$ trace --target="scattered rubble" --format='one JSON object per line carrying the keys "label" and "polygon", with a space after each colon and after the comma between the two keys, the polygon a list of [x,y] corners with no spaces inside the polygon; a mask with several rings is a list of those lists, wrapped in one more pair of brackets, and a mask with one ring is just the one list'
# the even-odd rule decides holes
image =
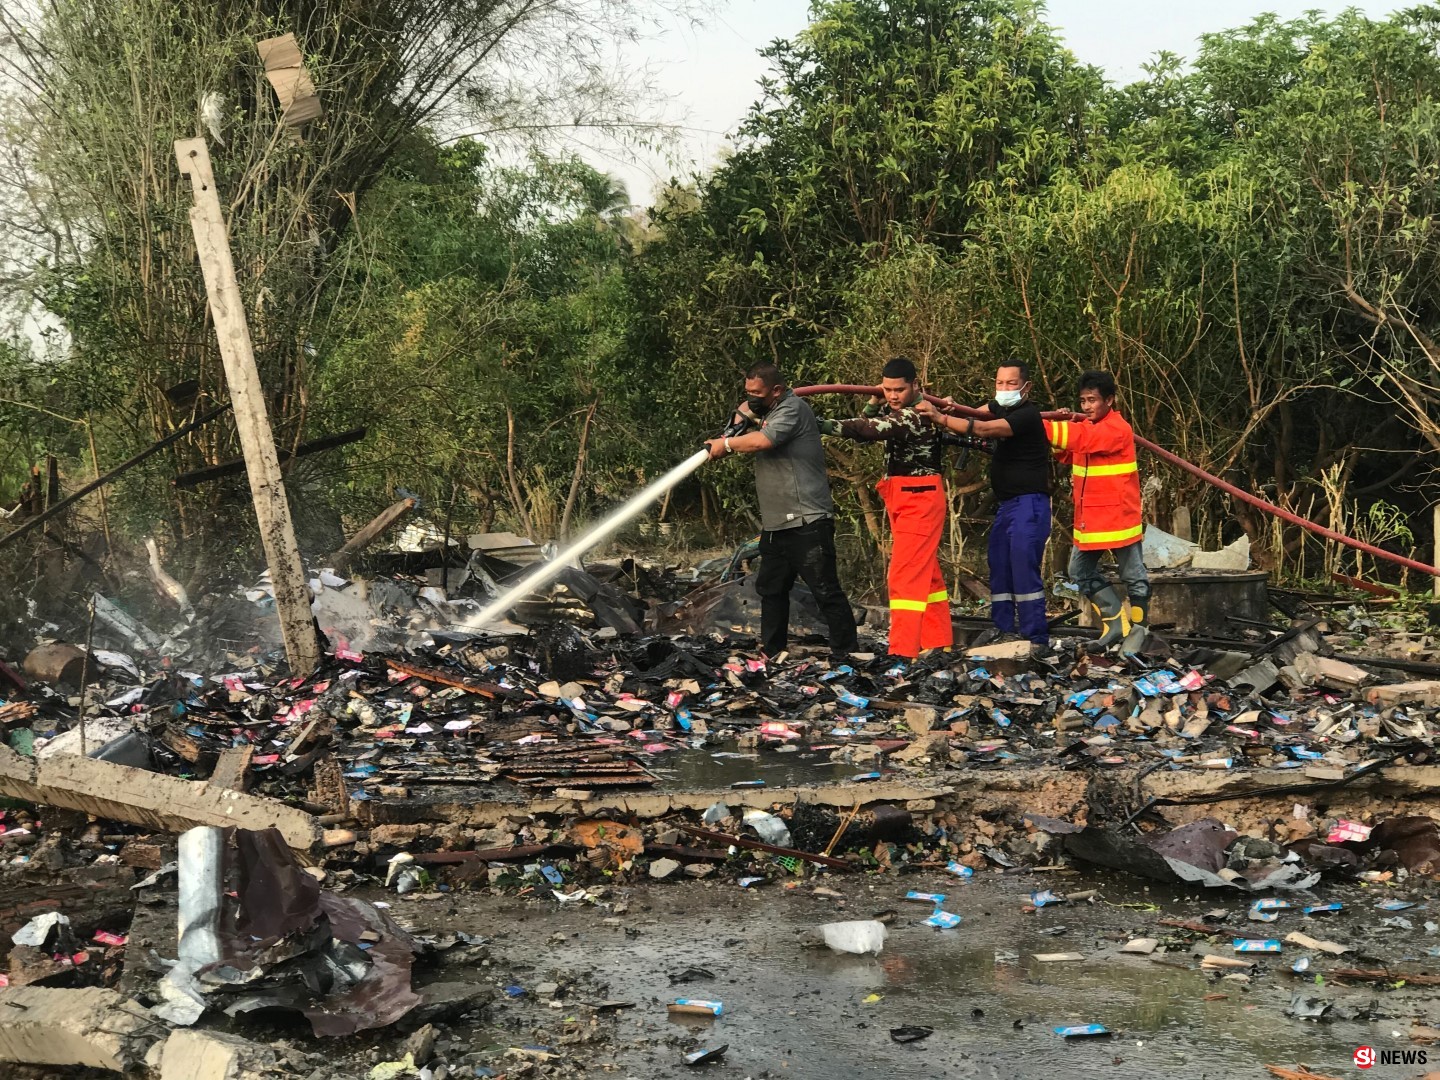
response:
{"label": "scattered rubble", "polygon": [[[966,932],[973,918],[933,885],[1093,867],[1214,895],[1271,894],[1252,907],[1247,923],[1279,921],[1274,938],[1233,938],[1333,958],[1366,950],[1294,929],[1332,886],[1423,883],[1440,869],[1440,830],[1405,800],[1433,793],[1439,681],[1392,679],[1440,674],[1411,647],[1396,656],[1354,654],[1365,612],[1298,610],[1288,626],[1243,626],[1225,635],[1151,634],[1140,656],[1093,655],[1084,632],[1059,631],[1044,654],[1006,642],[903,662],[876,652],[832,661],[820,645],[765,659],[706,619],[686,590],[723,590],[710,615],[743,626],[738,567],[685,575],[629,561],[565,573],[551,598],[516,602],[514,634],[460,629],[489,586],[520,570],[472,541],[467,598],[448,574],[345,579],[326,569],[311,580],[327,657],[308,679],[288,677],[265,583],[232,597],[200,597],[185,623],[153,629],[115,603],[98,604],[93,650],[50,639],[1,672],[12,686],[1,707],[0,794],[15,802],[0,811],[0,922],[9,989],[26,1023],[0,1025],[0,1060],[196,1076],[327,1075],[322,1062],[296,1067],[258,1024],[285,1012],[303,1015],[316,1036],[386,1049],[344,1075],[411,1075],[466,1060],[449,1024],[508,1000],[568,1006],[578,992],[564,978],[510,983],[478,976],[490,941],[445,931],[440,905],[468,892],[605,912],[624,929],[632,890],[833,890],[825,883],[930,874],[931,888],[910,891],[932,910],[914,920],[939,937]],[[1167,931],[1118,934],[1109,951],[1134,959],[1175,957],[1176,934],[1215,950],[1181,955],[1192,970],[1253,975],[1260,958],[1230,953],[1234,927],[1180,919]],[[817,924],[832,952],[885,956],[893,913]],[[544,1040],[506,1049],[510,1062],[544,1075],[566,1069],[567,1050]],[[1026,949],[1036,963],[1061,969],[1097,963],[1094,947]],[[1035,889],[1026,910],[1094,903],[1096,890]],[[669,1010],[724,1019],[710,995],[675,999]],[[716,1039],[681,1055],[699,1065],[739,1051]],[[1389,965],[1332,970],[1335,979],[1380,981]],[[132,1027],[96,1029],[99,1011],[135,1018]],[[1326,1019],[1308,997],[1290,1011],[1296,1019]],[[1366,629],[1363,649],[1384,650],[1384,636]],[[213,1028],[227,1014],[245,1037]],[[962,638],[983,624],[959,619]]]}

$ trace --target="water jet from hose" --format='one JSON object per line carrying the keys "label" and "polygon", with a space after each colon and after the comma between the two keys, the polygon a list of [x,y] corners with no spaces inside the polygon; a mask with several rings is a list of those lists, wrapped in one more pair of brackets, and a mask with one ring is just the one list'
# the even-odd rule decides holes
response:
{"label": "water jet from hose", "polygon": [[595,524],[554,558],[536,568],[461,625],[465,628],[480,628],[495,620],[517,601],[554,581],[581,555],[614,533],[696,470],[709,459],[709,451],[701,449],[634,495],[605,518]]}

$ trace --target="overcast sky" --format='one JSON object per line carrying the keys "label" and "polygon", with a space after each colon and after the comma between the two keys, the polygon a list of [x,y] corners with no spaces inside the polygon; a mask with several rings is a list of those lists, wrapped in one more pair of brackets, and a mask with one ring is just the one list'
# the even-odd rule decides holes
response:
{"label": "overcast sky", "polygon": [[[715,14],[698,30],[676,25],[644,43],[635,51],[652,65],[667,101],[670,122],[685,124],[685,137],[678,151],[681,175],[713,165],[729,134],[757,96],[756,83],[766,70],[758,51],[775,38],[795,35],[806,23],[808,0],[718,0]],[[1192,7],[1149,0],[1050,0],[1047,19],[1059,28],[1068,46],[1083,61],[1101,66],[1118,82],[1140,78],[1142,64],[1162,50],[1193,57],[1200,34],[1240,26],[1267,10],[1291,19],[1313,8],[1333,14],[1351,6],[1378,18],[1403,5],[1398,2],[1329,3],[1311,0],[1215,0]],[[634,203],[648,206],[653,186],[667,179],[675,167],[659,155],[644,155],[636,162],[616,155],[594,163],[625,179]]]}

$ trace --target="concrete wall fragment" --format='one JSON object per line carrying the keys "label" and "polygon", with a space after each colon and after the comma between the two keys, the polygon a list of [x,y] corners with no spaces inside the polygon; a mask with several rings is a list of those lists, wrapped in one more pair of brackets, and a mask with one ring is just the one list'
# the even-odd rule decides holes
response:
{"label": "concrete wall fragment", "polygon": [[236,827],[260,831],[273,826],[281,831],[288,846],[298,852],[311,852],[319,844],[322,831],[317,818],[275,800],[86,757],[63,755],[37,762],[0,745],[0,794],[21,800],[83,812],[103,820],[120,821],[178,834],[196,826]]}

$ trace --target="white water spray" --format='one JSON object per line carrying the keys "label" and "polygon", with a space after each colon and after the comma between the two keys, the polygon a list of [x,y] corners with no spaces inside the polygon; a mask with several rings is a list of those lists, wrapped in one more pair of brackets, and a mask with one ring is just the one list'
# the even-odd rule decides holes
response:
{"label": "white water spray", "polygon": [[700,450],[630,498],[609,516],[596,524],[549,562],[542,564],[489,604],[463,625],[469,628],[481,627],[494,620],[518,600],[556,579],[580,555],[611,535],[701,466],[709,457],[709,450]]}

